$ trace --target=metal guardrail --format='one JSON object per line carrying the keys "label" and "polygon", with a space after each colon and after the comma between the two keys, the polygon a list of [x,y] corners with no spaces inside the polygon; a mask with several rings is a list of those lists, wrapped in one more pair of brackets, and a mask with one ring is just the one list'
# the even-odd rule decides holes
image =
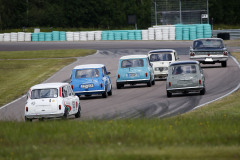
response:
{"label": "metal guardrail", "polygon": [[220,33],[229,33],[230,35],[230,40],[239,39],[240,39],[240,29],[230,29],[226,30],[213,30],[213,37],[217,37],[217,34]]}

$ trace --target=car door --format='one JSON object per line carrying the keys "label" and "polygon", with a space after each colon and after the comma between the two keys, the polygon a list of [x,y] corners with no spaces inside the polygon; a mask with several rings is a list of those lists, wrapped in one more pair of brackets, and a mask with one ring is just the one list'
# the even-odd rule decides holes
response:
{"label": "car door", "polygon": [[110,78],[108,74],[105,66],[102,68],[103,76],[103,78],[105,86],[107,86],[107,91],[109,91],[111,87],[111,83]]}
{"label": "car door", "polygon": [[72,97],[68,95],[70,95],[68,85],[64,86],[62,88],[62,93],[64,105],[68,110],[70,116],[73,112],[73,104]]}
{"label": "car door", "polygon": [[72,114],[76,113],[78,109],[77,108],[77,104],[78,102],[75,95],[74,94],[70,85],[68,85],[68,96],[71,102],[72,106],[72,110],[71,114]]}
{"label": "car door", "polygon": [[148,69],[151,75],[151,79],[154,80],[154,72],[151,62],[150,64],[149,56],[147,59],[147,63]]}

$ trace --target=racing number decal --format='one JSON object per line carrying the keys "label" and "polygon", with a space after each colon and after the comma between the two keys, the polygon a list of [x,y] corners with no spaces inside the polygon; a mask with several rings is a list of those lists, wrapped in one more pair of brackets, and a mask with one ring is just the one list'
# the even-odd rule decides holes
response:
{"label": "racing number decal", "polygon": [[65,102],[64,105],[64,106],[68,108],[68,112],[70,112],[72,108],[71,106],[66,104]]}

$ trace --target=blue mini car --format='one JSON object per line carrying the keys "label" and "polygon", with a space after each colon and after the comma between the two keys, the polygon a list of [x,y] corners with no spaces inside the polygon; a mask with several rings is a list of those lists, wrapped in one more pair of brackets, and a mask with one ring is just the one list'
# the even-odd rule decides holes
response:
{"label": "blue mini car", "polygon": [[107,72],[107,71],[106,67],[102,64],[88,64],[86,65],[81,65],[77,66],[72,70],[71,81],[71,85],[74,93],[79,96],[81,95],[90,96],[96,94],[101,94],[103,98],[105,98],[109,95],[110,97],[112,94],[112,87],[111,80],[109,76],[110,72]]}
{"label": "blue mini car", "polygon": [[119,65],[117,73],[117,79],[116,81],[117,89],[121,89],[126,84],[130,84],[132,85],[140,83],[146,83],[148,87],[150,87],[155,84],[154,74],[152,66],[147,55],[128,55],[130,56],[125,56],[121,57],[119,61]]}

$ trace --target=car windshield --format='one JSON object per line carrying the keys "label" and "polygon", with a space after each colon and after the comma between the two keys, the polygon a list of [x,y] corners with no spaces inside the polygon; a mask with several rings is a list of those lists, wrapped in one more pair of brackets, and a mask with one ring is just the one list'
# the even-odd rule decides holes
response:
{"label": "car windshield", "polygon": [[156,54],[151,54],[150,56],[150,60],[151,62],[160,61],[172,61],[172,55],[169,53],[158,53]]}
{"label": "car windshield", "polygon": [[99,70],[97,69],[84,69],[80,70],[77,70],[75,76],[77,78],[95,78],[99,77]]}
{"label": "car windshield", "polygon": [[194,49],[209,48],[223,48],[224,46],[222,40],[214,39],[205,39],[201,40],[198,40],[194,41],[193,46]]}
{"label": "car windshield", "polygon": [[58,97],[58,90],[54,88],[55,89],[36,89],[31,91],[31,99],[35,99],[48,98],[54,98]]}
{"label": "car windshield", "polygon": [[172,69],[172,75],[189,74],[195,74],[197,73],[196,69],[196,65],[175,65],[177,66],[173,66]]}
{"label": "car windshield", "polygon": [[143,59],[131,59],[127,60],[123,60],[121,64],[121,68],[125,68],[136,67],[143,67],[144,66],[144,62]]}

